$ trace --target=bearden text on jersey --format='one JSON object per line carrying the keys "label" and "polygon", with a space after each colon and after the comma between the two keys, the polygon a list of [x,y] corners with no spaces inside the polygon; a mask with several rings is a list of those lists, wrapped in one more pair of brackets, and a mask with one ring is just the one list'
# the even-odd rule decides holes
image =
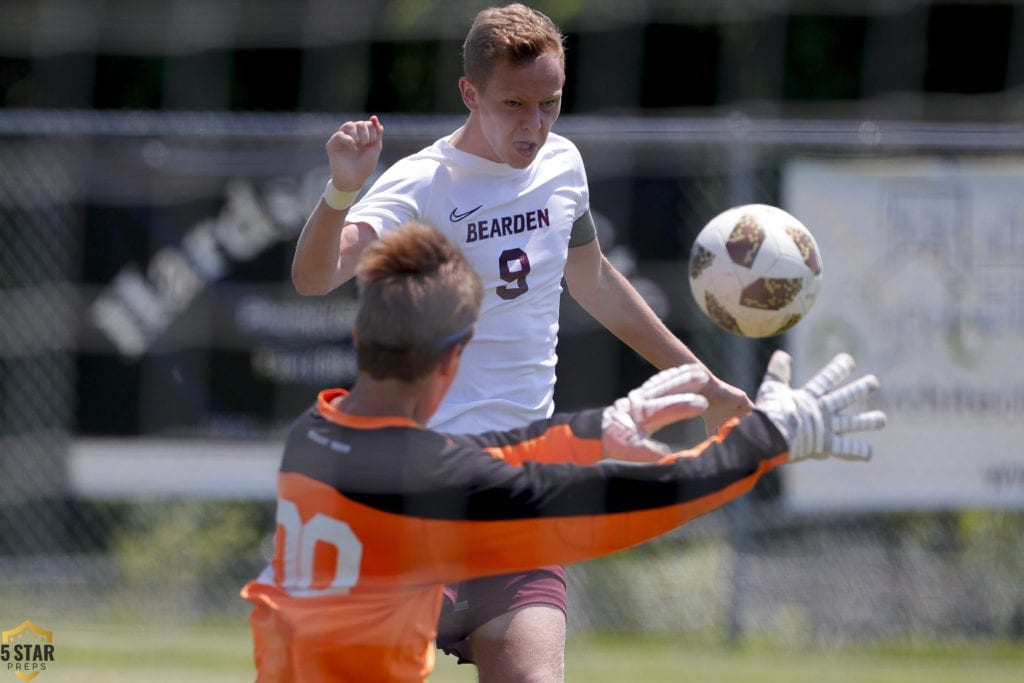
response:
{"label": "bearden text on jersey", "polygon": [[550,226],[549,210],[545,208],[515,215],[467,223],[466,242],[470,243],[475,241],[518,234]]}

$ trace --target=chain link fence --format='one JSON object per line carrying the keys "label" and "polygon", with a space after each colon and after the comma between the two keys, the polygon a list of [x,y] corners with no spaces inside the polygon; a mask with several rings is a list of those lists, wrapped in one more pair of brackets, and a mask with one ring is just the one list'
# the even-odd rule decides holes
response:
{"label": "chain link fence", "polygon": [[[304,299],[293,293],[288,276],[293,241],[324,183],[323,140],[344,116],[1,111],[0,120],[0,597],[4,614],[135,614],[150,611],[182,620],[214,614],[244,615],[237,590],[267,560],[273,523],[273,474],[282,431],[324,385],[348,385],[355,370],[349,341],[355,294],[348,288],[327,299]],[[798,514],[786,508],[783,483],[769,476],[750,497],[636,551],[570,569],[573,630],[679,631],[693,638],[764,637],[798,643],[884,637],[966,635],[1024,638],[1024,518],[1018,509],[901,512],[848,515]],[[1024,154],[1024,131],[1018,126],[725,119],[614,119],[565,117],[557,130],[578,142],[587,164],[603,249],[667,322],[716,373],[753,393],[771,343],[733,339],[707,322],[689,298],[685,264],[692,238],[705,222],[726,207],[748,202],[780,203],[782,169],[791,158],[898,158],[913,155],[1004,157]],[[565,409],[609,401],[647,376],[651,370],[566,299],[564,303],[557,404]],[[419,148],[461,123],[446,117],[391,117],[384,163]],[[674,429],[665,437],[681,445],[701,438],[692,425]]]}

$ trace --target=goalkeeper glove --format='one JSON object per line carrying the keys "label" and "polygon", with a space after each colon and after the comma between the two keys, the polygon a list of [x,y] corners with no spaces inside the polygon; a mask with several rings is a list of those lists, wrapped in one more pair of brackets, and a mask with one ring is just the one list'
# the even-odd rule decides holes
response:
{"label": "goalkeeper glove", "polygon": [[876,392],[880,381],[873,375],[868,375],[840,387],[853,371],[854,361],[850,354],[840,353],[799,390],[791,387],[791,356],[780,350],[773,353],[755,401],[756,408],[767,415],[784,436],[789,446],[789,463],[811,458],[822,459],[832,456],[848,460],[869,460],[873,454],[870,444],[843,435],[848,432],[866,430],[880,430],[885,426],[886,416],[881,410],[867,411],[849,415],[840,414],[843,409]]}
{"label": "goalkeeper glove", "polygon": [[661,371],[604,410],[602,422],[602,452],[607,457],[640,462],[658,461],[671,451],[667,445],[648,436],[669,424],[698,416],[705,411],[708,405],[707,399],[698,393],[709,380],[707,372],[699,364],[687,364]]}

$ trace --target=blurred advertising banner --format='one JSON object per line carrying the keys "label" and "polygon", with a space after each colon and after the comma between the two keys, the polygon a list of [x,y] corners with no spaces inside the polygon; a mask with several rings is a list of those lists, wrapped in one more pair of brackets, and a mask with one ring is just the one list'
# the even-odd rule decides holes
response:
{"label": "blurred advertising banner", "polygon": [[[54,424],[80,438],[102,439],[95,449],[75,446],[84,463],[101,463],[114,438],[256,440],[279,437],[295,417],[308,408],[321,387],[349,387],[357,372],[352,336],[357,300],[354,281],[321,298],[298,295],[289,276],[295,242],[330,173],[322,147],[335,122],[294,117],[155,115],[120,116],[94,112],[55,121],[71,133],[51,140],[30,128],[21,136],[0,136],[0,167],[20,170],[0,176],[0,381],[9,376],[9,394],[31,419],[33,443]],[[665,319],[678,326],[687,319],[688,293],[678,288],[681,241],[670,228],[648,231],[657,246],[631,249],[628,218],[670,226],[679,219],[649,198],[662,192],[671,206],[680,194],[675,172],[631,167],[633,175],[624,181],[621,166],[636,150],[621,144],[613,154],[606,146],[591,167],[591,184],[603,199],[595,211],[607,253]],[[638,380],[624,373],[649,373],[641,361],[631,362],[616,340],[578,309],[564,307],[558,404],[573,407],[611,401]],[[389,139],[379,171],[460,124],[459,120],[389,119]],[[4,440],[6,415],[0,415],[0,475],[16,449]],[[152,443],[146,452],[167,453],[160,443]],[[652,262],[651,251],[672,260]],[[46,452],[63,453],[64,443]],[[606,371],[593,373],[595,361]],[[90,484],[79,490],[102,491]]]}
{"label": "blurred advertising banner", "polygon": [[1024,254],[1024,158],[906,158],[882,160],[798,160],[783,169],[782,205],[805,223],[815,235],[823,255],[825,277],[822,292],[810,315],[790,333],[796,383],[802,383],[837,351],[848,351],[858,360],[857,374],[875,372],[883,382],[877,403],[890,417],[886,431],[866,436],[874,445],[874,459],[868,464],[833,461],[811,463],[785,470],[787,501],[796,510],[878,510],[1007,507],[1024,507]]}

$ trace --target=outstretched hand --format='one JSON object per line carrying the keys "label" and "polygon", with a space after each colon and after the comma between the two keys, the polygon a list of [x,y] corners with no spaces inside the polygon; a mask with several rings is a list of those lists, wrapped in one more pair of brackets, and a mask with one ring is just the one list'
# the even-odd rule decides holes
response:
{"label": "outstretched hand", "polygon": [[347,121],[329,138],[325,146],[331,170],[332,182],[337,189],[343,191],[358,191],[375,170],[382,150],[384,127],[376,116],[371,116],[367,121]]}
{"label": "outstretched hand", "polygon": [[708,400],[699,393],[708,381],[708,373],[697,364],[689,364],[663,370],[604,410],[602,425],[602,452],[607,457],[642,462],[656,462],[671,451],[667,445],[648,436],[669,424],[701,415],[708,406]]}
{"label": "outstretched hand", "polygon": [[789,463],[809,458],[823,459],[833,456],[848,460],[869,460],[872,455],[871,445],[863,441],[845,436],[847,432],[883,429],[887,416],[881,411],[875,410],[846,415],[840,412],[856,402],[877,392],[880,381],[873,375],[868,375],[843,385],[853,371],[855,363],[852,357],[844,353],[839,354],[800,389],[791,388],[791,356],[780,350],[773,353],[755,402],[756,407],[767,415],[785,437],[789,446]]}

